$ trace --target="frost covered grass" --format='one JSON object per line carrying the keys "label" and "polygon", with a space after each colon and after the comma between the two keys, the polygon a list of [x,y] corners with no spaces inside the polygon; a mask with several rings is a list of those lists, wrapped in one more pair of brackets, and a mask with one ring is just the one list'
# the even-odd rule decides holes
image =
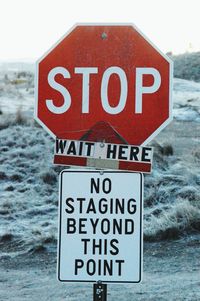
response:
{"label": "frost covered grass", "polygon": [[[2,252],[15,255],[21,252],[42,252],[47,248],[55,248],[57,235],[58,174],[65,167],[53,166],[53,151],[54,143],[48,134],[33,121],[33,101],[34,77],[32,71],[5,70],[0,72],[0,213],[0,247]],[[151,175],[145,176],[144,195],[144,240],[149,241],[158,241],[168,239],[177,239],[187,235],[200,233],[200,136],[200,83],[175,78],[173,95],[174,107],[175,127],[171,126],[167,132],[163,131],[160,137],[153,142],[154,150],[153,171]],[[175,72],[176,76],[184,76]]]}
{"label": "frost covered grass", "polygon": [[0,196],[1,194],[0,203],[1,229],[0,234],[0,245],[5,239],[6,235],[11,235],[8,244],[2,244],[2,249],[15,245],[14,249],[26,245],[26,249],[32,248],[42,243],[48,244],[51,242],[55,242],[57,230],[57,186],[58,174],[51,163],[52,161],[52,153],[53,143],[50,137],[41,129],[36,126],[34,122],[29,120],[26,116],[21,113],[21,117],[10,115],[8,119],[2,116],[1,121],[3,123],[2,119],[6,120],[7,126],[0,130],[0,151],[1,155],[0,160]]}
{"label": "frost covered grass", "polygon": [[199,178],[200,164],[200,160],[197,154],[195,153],[199,151],[191,152],[190,156],[181,155],[181,156],[174,155],[173,153],[167,155],[162,151],[162,147],[154,143],[155,151],[155,155],[154,170],[152,175],[145,177],[144,220],[144,239],[150,241],[156,241],[166,239],[177,239],[184,235],[191,234],[200,233],[200,183]]}
{"label": "frost covered grass", "polygon": [[200,207],[193,206],[188,200],[182,199],[177,199],[176,203],[175,203],[170,206],[166,206],[166,208],[160,209],[154,209],[148,214],[146,214],[145,224],[144,239],[150,241],[156,241],[166,239],[177,239],[185,234],[192,233],[196,233],[200,232]]}
{"label": "frost covered grass", "polygon": [[[57,236],[58,174],[65,167],[53,166],[53,152],[54,142],[49,135],[24,113],[20,112],[20,118],[13,114],[0,116],[0,124],[6,123],[6,127],[1,126],[0,135],[0,196],[0,206],[1,228],[0,235],[0,245],[3,252],[8,252],[12,249],[12,254],[20,252],[42,252],[47,248],[55,248]],[[173,145],[167,140],[161,143],[157,141],[153,141],[154,152],[153,174],[145,176],[144,207],[144,239],[148,241],[157,241],[165,239],[176,239],[188,234],[200,233],[200,178],[199,174],[200,164],[199,150],[195,149],[187,159],[182,156],[177,156]]]}

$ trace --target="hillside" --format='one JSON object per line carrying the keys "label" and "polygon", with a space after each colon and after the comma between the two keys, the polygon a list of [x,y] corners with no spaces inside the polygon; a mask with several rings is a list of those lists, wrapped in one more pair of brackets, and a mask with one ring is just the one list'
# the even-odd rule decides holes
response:
{"label": "hillside", "polygon": [[172,56],[174,55],[169,55],[172,59],[174,62],[174,77],[190,80],[196,81],[200,82],[200,52],[195,52],[193,53],[185,53],[180,55]]}

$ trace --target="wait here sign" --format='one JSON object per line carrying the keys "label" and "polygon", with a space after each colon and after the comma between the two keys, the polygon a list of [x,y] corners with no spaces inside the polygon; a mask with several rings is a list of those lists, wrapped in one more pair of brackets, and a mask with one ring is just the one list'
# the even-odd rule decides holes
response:
{"label": "wait here sign", "polygon": [[69,169],[62,171],[60,175],[60,211],[58,251],[58,278],[60,281],[79,282],[94,282],[98,281],[123,283],[124,282],[137,283],[141,281],[142,267],[142,210],[143,178],[142,174],[126,172],[101,171],[83,171]]}

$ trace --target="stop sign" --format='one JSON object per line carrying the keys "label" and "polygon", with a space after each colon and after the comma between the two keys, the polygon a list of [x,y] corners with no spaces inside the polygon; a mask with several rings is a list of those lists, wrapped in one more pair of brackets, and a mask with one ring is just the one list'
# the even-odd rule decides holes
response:
{"label": "stop sign", "polygon": [[[77,25],[37,62],[36,87],[36,103],[35,116],[37,120],[52,136],[67,139],[78,140],[89,133],[91,129],[97,129],[99,124],[104,123],[104,129],[110,128],[125,141],[130,144],[140,145],[148,142],[164,128],[172,119],[171,108],[171,97],[172,63],[168,57],[163,54],[137,29],[131,25]],[[109,135],[106,136],[107,130],[105,130],[105,137],[109,142]]]}

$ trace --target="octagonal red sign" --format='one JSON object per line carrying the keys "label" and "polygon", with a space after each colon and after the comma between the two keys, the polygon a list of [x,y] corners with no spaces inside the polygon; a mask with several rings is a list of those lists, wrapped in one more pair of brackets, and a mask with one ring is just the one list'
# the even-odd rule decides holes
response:
{"label": "octagonal red sign", "polygon": [[[137,145],[146,144],[166,126],[172,119],[171,91],[172,71],[172,63],[168,57],[163,54],[137,29],[131,25],[77,25],[37,62],[36,87],[36,97],[35,116],[38,122],[54,137],[77,140],[89,135],[91,129],[99,129],[98,124],[102,126],[101,139],[104,135],[107,142],[119,143],[115,138],[119,136],[121,141]],[[116,135],[110,138],[106,128],[111,128]],[[93,140],[98,140],[98,137],[94,135]]]}

